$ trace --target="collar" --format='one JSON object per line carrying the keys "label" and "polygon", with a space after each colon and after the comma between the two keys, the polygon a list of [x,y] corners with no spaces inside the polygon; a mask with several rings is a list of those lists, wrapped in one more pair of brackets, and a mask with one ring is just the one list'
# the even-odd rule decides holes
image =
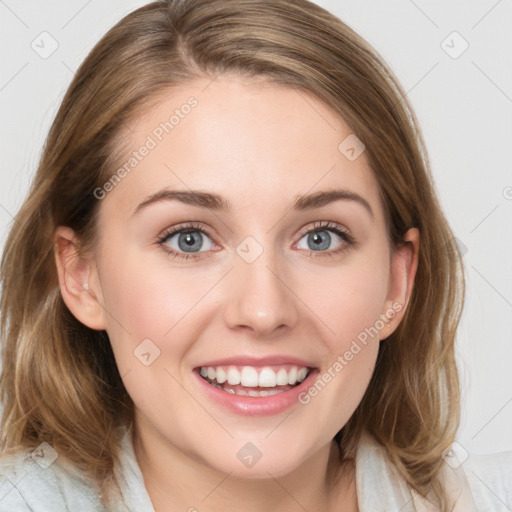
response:
{"label": "collar", "polygon": [[[385,447],[378,443],[368,431],[364,430],[361,435],[356,454],[356,484],[358,500],[359,512],[435,512],[436,508],[412,488],[398,472],[388,457]],[[478,512],[473,497],[468,481],[462,467],[462,462],[451,459],[450,463],[444,462],[439,473],[439,477],[445,488],[448,496],[450,511],[455,512]],[[452,458],[457,456],[453,453]]]}
{"label": "collar", "polygon": [[[435,512],[435,508],[424,498],[411,488],[399,473],[388,457],[386,449],[367,431],[363,429],[357,448],[355,457],[356,473],[356,484],[359,512]],[[118,476],[122,484],[122,499],[130,508],[122,507],[118,511],[155,512],[144,484],[144,480],[134,452],[131,428],[126,430],[122,440],[121,467]],[[440,472],[440,477],[447,490],[453,512],[478,512],[473,499],[469,484],[461,465],[450,460],[450,464],[444,463]]]}
{"label": "collar", "polygon": [[408,485],[388,459],[385,448],[377,442],[368,431],[364,430],[361,435],[357,448],[355,459],[356,473],[356,483],[359,512],[415,512],[412,495]]}
{"label": "collar", "polygon": [[155,512],[150,498],[145,486],[144,479],[135,455],[132,437],[133,431],[133,427],[131,426],[124,431],[121,443],[122,448],[120,455],[120,467],[116,474],[120,482],[121,487],[120,491],[121,495],[119,502],[119,508],[115,508],[116,512]]}

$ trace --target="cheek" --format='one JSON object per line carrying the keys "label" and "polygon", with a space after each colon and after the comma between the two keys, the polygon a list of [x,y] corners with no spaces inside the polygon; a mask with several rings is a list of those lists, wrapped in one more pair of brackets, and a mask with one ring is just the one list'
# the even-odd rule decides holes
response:
{"label": "cheek", "polygon": [[387,296],[387,278],[385,262],[380,264],[374,260],[373,264],[347,266],[346,271],[340,271],[335,276],[331,273],[324,287],[309,287],[307,294],[310,304],[315,304],[315,311],[322,320],[325,346],[328,354],[313,385],[298,399],[310,413],[306,415],[311,422],[310,429],[316,424],[325,424],[325,431],[332,436],[349,420],[362,399],[372,376],[380,345],[377,323]]}
{"label": "cheek", "polygon": [[102,294],[107,317],[107,330],[120,374],[127,390],[137,408],[150,417],[161,416],[163,404],[168,404],[169,396],[173,397],[174,403],[183,403],[187,400],[178,382],[181,378],[178,366],[189,348],[190,340],[194,338],[187,323],[187,315],[205,291],[205,286],[192,279],[179,278],[179,274],[170,276],[161,265],[150,265],[135,253],[131,256],[127,250],[122,255],[109,251],[108,257],[104,258],[101,270]]}
{"label": "cheek", "polygon": [[[104,308],[107,316],[107,330],[121,375],[129,370],[140,369],[141,363],[135,358],[146,346],[150,353],[159,355],[151,367],[158,367],[162,370],[175,368],[183,358],[198,335],[197,315],[206,318],[203,298],[218,280],[218,275],[212,272],[195,272],[192,276],[190,271],[178,270],[170,272],[166,256],[154,253],[147,260],[138,252],[123,251],[123,254],[116,254],[114,250],[105,250],[100,273]],[[116,245],[111,243],[109,249]]]}
{"label": "cheek", "polygon": [[322,321],[325,326],[326,335],[325,340],[332,355],[343,353],[350,345],[351,341],[355,339],[362,333],[361,338],[369,331],[374,335],[374,330],[386,300],[388,291],[389,262],[381,255],[369,252],[365,254],[358,254],[350,264],[341,266],[335,271],[331,268],[326,270],[323,276],[319,273],[311,277],[311,282],[306,282],[301,297],[304,301]]}
{"label": "cheek", "polygon": [[149,337],[162,338],[198,301],[207,288],[207,283],[184,272],[169,273],[168,263],[165,258],[157,258],[158,264],[144,260],[139,253],[130,255],[125,253],[117,262],[114,253],[104,260],[101,271],[102,292],[105,309],[110,313],[109,324],[113,330],[118,328],[120,323],[130,334],[132,338]]}
{"label": "cheek", "polygon": [[384,252],[376,246],[360,252],[334,271],[330,268],[311,277],[311,282],[306,282],[303,291],[304,303],[312,305],[315,313],[321,320],[324,341],[328,355],[313,386],[305,392],[300,401],[306,407],[311,407],[314,412],[311,417],[323,420],[333,434],[349,419],[362,399],[372,375],[379,348],[378,324],[388,292],[389,263]]}

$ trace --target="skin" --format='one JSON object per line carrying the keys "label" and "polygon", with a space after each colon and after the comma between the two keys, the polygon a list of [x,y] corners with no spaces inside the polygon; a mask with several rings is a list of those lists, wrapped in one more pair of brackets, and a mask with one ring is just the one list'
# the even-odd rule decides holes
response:
{"label": "skin", "polygon": [[[124,383],[136,406],[134,447],[148,491],[157,512],[181,510],[217,511],[231,509],[254,511],[340,510],[357,510],[354,466],[351,460],[340,466],[333,437],[350,418],[362,398],[372,375],[380,341],[394,332],[404,314],[416,274],[419,237],[417,228],[405,234],[406,244],[394,252],[389,245],[378,185],[364,153],[352,162],[337,147],[352,132],[344,121],[315,97],[260,80],[221,75],[214,81],[205,78],[166,93],[155,107],[133,121],[124,141],[130,152],[140,147],[156,127],[193,95],[199,104],[102,200],[98,220],[99,240],[93,252],[80,258],[76,252],[79,242],[70,228],[59,227],[55,236],[56,258],[62,295],[69,309],[85,326],[107,330]],[[246,417],[229,411],[207,399],[191,370],[205,361],[235,355],[288,355],[303,358],[325,371],[348,349],[355,338],[395,304],[404,306],[308,405],[297,404],[283,413],[264,417]],[[175,260],[155,241],[165,229],[194,221],[207,231],[198,259]],[[164,188],[203,190],[223,195],[231,204],[231,212],[220,212],[174,201],[159,201],[134,214],[135,208],[149,196]],[[298,212],[291,209],[296,196],[337,187],[351,190],[366,199],[374,216],[355,200],[340,200],[313,210]],[[352,247],[332,232],[329,248],[314,252],[309,244],[319,221],[332,221],[348,231],[357,242]],[[146,367],[132,353],[147,337],[160,349],[160,356]],[[264,252],[250,264],[235,251],[247,236],[255,238]],[[251,469],[241,463],[236,454],[248,441],[257,446],[263,456]],[[177,250],[179,234],[166,242]]]}

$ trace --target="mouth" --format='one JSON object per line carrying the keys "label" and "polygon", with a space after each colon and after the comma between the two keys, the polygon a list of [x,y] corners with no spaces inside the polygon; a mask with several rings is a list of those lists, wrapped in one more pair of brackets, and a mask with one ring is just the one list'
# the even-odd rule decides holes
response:
{"label": "mouth", "polygon": [[262,367],[246,366],[241,367],[237,366],[203,366],[199,368],[199,373],[202,378],[212,386],[227,393],[240,396],[259,397],[273,396],[287,391],[297,386],[305,380],[311,371],[310,367],[291,365],[281,365],[277,367],[266,366]]}
{"label": "mouth", "polygon": [[269,361],[264,364],[254,361],[220,361],[216,363],[207,363],[194,369],[194,374],[201,390],[209,401],[237,414],[256,416],[264,416],[278,414],[299,403],[299,395],[311,386],[319,373],[319,369],[303,361],[297,360],[290,362],[281,357],[281,362]]}

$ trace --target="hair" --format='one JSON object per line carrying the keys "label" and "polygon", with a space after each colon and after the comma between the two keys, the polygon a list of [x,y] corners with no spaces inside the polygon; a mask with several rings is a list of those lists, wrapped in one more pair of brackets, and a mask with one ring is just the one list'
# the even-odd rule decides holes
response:
{"label": "hair", "polygon": [[80,67],[66,93],[49,132],[35,177],[6,241],[1,267],[1,328],[3,369],[0,379],[0,392],[4,407],[0,439],[2,455],[36,447],[46,440],[57,452],[99,486],[102,501],[107,504],[116,481],[115,470],[120,454],[122,428],[133,424],[134,405],[120,377],[106,331],[92,330],[78,321],[67,308],[60,293],[54,253],[54,236],[57,225],[69,226],[77,234],[85,251],[97,241],[96,218],[101,203],[92,192],[106,182],[119,164],[120,144],[129,120],[134,120],[166,92],[200,78],[229,74],[263,79],[313,95],[337,113],[366,147],[366,155],[377,180],[383,202],[390,247],[399,248],[409,227],[417,227],[421,233],[417,274],[408,307],[398,328],[381,344],[373,376],[360,404],[335,438],[345,456],[353,454],[362,430],[367,429],[386,449],[398,472],[415,490],[446,510],[446,495],[439,478],[443,453],[454,440],[460,422],[459,381],[453,345],[463,306],[465,282],[461,253],[438,201],[422,134],[405,92],[377,52],[368,43],[335,16],[307,0],[173,0],[153,2],[123,17],[95,46]]}

